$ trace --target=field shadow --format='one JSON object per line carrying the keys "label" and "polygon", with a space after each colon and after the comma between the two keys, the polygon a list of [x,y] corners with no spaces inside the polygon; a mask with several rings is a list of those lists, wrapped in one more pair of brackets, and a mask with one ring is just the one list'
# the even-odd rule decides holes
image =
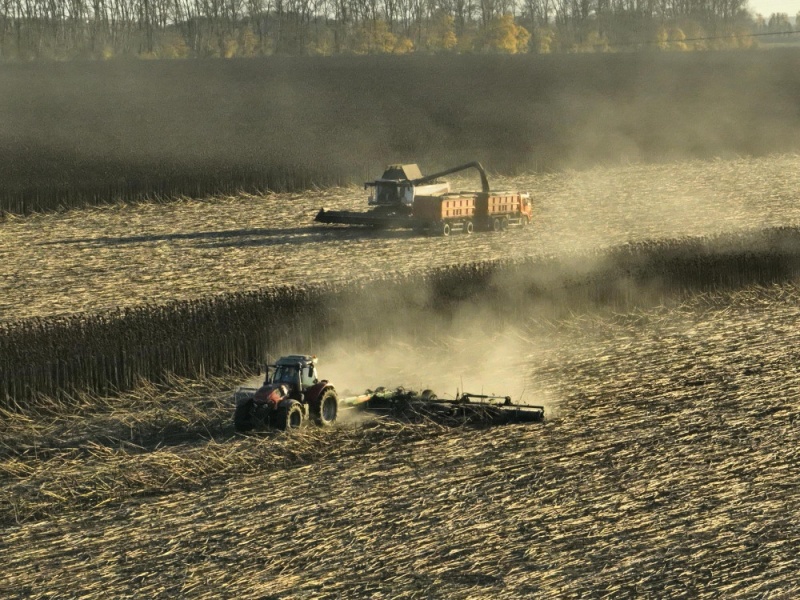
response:
{"label": "field shadow", "polygon": [[301,227],[279,228],[247,228],[231,230],[161,234],[147,234],[128,236],[105,236],[43,241],[38,245],[46,246],[69,245],[82,245],[90,247],[109,246],[107,247],[166,242],[193,242],[196,246],[208,248],[251,247],[281,245],[301,245],[361,239],[396,239],[408,237],[414,234],[410,230],[388,229],[376,229],[364,227],[341,227],[325,225],[310,225]]}

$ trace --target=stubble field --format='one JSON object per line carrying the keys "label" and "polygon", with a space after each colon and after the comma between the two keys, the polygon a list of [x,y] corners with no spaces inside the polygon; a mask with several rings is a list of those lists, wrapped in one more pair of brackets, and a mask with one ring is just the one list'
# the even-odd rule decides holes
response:
{"label": "stubble field", "polygon": [[789,598],[798,593],[798,551],[800,402],[797,395],[798,287],[786,285],[698,295],[683,303],[617,314],[610,312],[579,315],[553,322],[532,313],[525,322],[490,335],[389,341],[379,350],[341,343],[325,351],[331,376],[347,378],[346,364],[374,366],[373,376],[396,381],[472,386],[504,383],[529,401],[547,404],[547,423],[486,429],[354,420],[330,431],[306,430],[292,436],[270,433],[249,437],[233,436],[226,380],[176,382],[165,390],[145,389],[116,401],[94,401],[72,414],[6,416],[3,433],[0,561],[3,565],[0,592],[11,598],[185,597],[300,598],[369,597],[520,598],[524,597]]}

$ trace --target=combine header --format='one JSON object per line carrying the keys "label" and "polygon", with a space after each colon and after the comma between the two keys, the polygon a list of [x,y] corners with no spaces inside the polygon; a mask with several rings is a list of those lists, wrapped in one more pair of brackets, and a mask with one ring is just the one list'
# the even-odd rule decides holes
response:
{"label": "combine header", "polygon": [[[529,193],[505,191],[491,192],[484,168],[477,162],[472,162],[429,175],[424,177],[416,164],[388,166],[380,179],[365,183],[365,189],[372,188],[367,204],[373,208],[367,212],[320,210],[315,220],[322,223],[370,226],[377,228],[405,228],[441,234],[447,236],[455,232],[471,233],[483,230],[503,231],[510,226],[526,226],[532,221],[532,211]],[[440,177],[472,168],[479,171],[482,188],[480,192],[452,192],[449,183],[437,181]]]}

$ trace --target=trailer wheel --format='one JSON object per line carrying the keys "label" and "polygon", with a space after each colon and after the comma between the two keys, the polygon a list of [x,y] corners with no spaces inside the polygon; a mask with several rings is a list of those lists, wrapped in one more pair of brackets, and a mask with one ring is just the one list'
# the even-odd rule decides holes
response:
{"label": "trailer wheel", "polygon": [[464,225],[464,232],[467,234],[472,234],[474,230],[474,226],[472,221],[466,221]]}
{"label": "trailer wheel", "polygon": [[324,391],[318,401],[311,405],[310,410],[311,418],[317,426],[324,427],[332,425],[336,421],[338,412],[338,398],[335,390],[330,388]]}
{"label": "trailer wheel", "polygon": [[449,236],[451,232],[451,227],[449,223],[444,223],[442,228],[442,232],[443,236]]}
{"label": "trailer wheel", "polygon": [[296,429],[301,426],[303,419],[303,409],[299,402],[293,401],[287,405],[278,408],[273,421],[275,428],[282,430]]}
{"label": "trailer wheel", "polygon": [[493,221],[493,230],[496,232],[500,232],[502,229],[502,224],[500,218],[495,218]]}
{"label": "trailer wheel", "polygon": [[252,399],[236,407],[234,414],[234,429],[239,432],[244,432],[252,430],[254,426],[254,403]]}

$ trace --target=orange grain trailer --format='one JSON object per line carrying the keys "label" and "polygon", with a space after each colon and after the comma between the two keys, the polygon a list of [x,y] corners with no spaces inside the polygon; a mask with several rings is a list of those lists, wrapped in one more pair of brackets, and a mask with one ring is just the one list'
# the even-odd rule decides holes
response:
{"label": "orange grain trailer", "polygon": [[529,194],[517,192],[496,192],[490,193],[468,192],[447,193],[440,196],[415,196],[411,215],[418,229],[423,229],[433,232],[439,232],[446,236],[458,232],[470,234],[474,231],[502,231],[511,226],[528,226],[532,219],[532,209]]}

